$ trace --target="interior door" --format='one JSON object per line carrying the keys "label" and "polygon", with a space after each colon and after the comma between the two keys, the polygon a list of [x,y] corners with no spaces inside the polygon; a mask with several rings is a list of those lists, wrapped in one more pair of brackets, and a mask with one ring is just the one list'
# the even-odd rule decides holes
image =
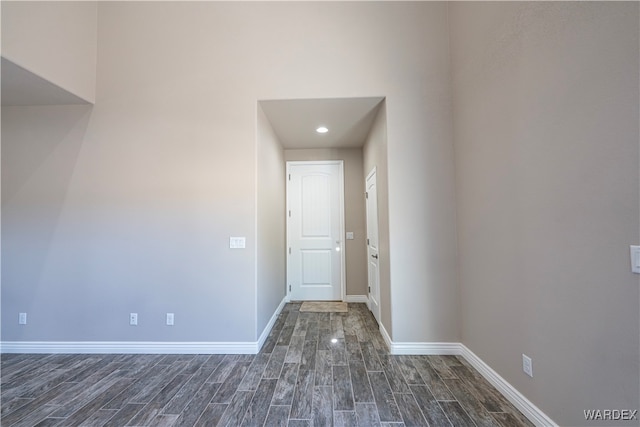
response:
{"label": "interior door", "polygon": [[289,300],[342,300],[344,285],[344,256],[342,236],[344,235],[343,204],[344,185],[343,180],[343,161],[328,161],[326,162],[287,162],[287,236],[288,244],[287,271]]}
{"label": "interior door", "polygon": [[378,244],[379,240],[378,229],[377,185],[376,180],[376,169],[374,168],[369,174],[366,179],[366,212],[367,234],[368,279],[369,301],[369,307],[377,321],[380,322],[379,283],[379,249]]}

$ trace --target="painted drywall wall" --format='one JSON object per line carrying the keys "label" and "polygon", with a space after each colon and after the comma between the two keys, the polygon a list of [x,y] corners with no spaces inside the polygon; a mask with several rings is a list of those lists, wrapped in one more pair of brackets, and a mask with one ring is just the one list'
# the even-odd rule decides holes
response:
{"label": "painted drywall wall", "polygon": [[[450,3],[459,248],[463,343],[561,426],[625,425],[629,422],[585,421],[584,409],[638,408],[639,397],[639,277],[630,272],[629,245],[640,242],[638,115],[639,70],[638,3],[536,3]],[[522,352],[533,359],[533,379],[522,373]]]}
{"label": "painted drywall wall", "polygon": [[286,223],[285,206],[286,208],[285,192],[286,188],[284,150],[262,109],[258,103],[257,108],[257,200],[257,239],[256,243],[257,253],[256,281],[257,291],[257,338],[261,335],[286,293],[285,227]]}
{"label": "painted drywall wall", "polygon": [[386,101],[383,101],[380,106],[364,145],[363,150],[364,167],[363,172],[363,182],[375,166],[376,172],[376,177],[378,209],[378,233],[379,279],[381,322],[387,332],[392,331],[391,300],[390,275],[389,229],[388,182],[387,154],[388,148],[387,144],[386,113]]}
{"label": "painted drywall wall", "polygon": [[[184,152],[198,149],[196,143],[158,145],[153,138],[139,140],[135,148],[110,141],[104,144],[91,138],[93,116],[83,107],[13,107],[2,110],[3,208],[2,294],[3,341],[255,341],[254,307],[245,300],[253,301],[253,266],[239,263],[243,251],[254,251],[252,235],[232,227],[211,238],[216,231],[216,221],[234,201],[231,190],[227,200],[208,201],[209,184],[195,169],[197,160]],[[246,250],[228,250],[228,234],[248,236]],[[16,312],[28,312],[29,324],[17,328]],[[243,283],[247,289],[233,301],[233,293],[226,290]],[[165,312],[175,312],[175,327],[164,326]],[[138,312],[139,326],[128,326],[129,312]],[[251,307],[237,318],[232,304]],[[226,271],[215,261],[223,258],[230,270]],[[137,149],[147,154],[135,156]],[[167,162],[165,156],[178,162]],[[226,303],[219,295],[226,295]]]}
{"label": "painted drywall wall", "polygon": [[346,295],[367,295],[366,246],[366,231],[364,198],[363,161],[362,149],[358,148],[348,149],[285,149],[284,154],[286,161],[344,160],[344,197],[345,219],[345,231],[354,233],[354,240],[345,240],[345,255]]}
{"label": "painted drywall wall", "polygon": [[[85,320],[94,308],[92,299],[86,295],[95,291],[91,289],[73,289],[73,280],[63,286],[49,286],[49,278],[69,266],[68,274],[83,277],[87,266],[75,265],[72,254],[55,250],[61,235],[73,231],[60,228],[60,219],[65,216],[67,194],[82,147],[92,108],[88,106],[2,107],[2,280],[2,340],[30,340],[31,328],[17,328],[16,312],[28,313],[28,326],[37,325],[43,336],[54,338],[64,336],[66,331],[56,329],[62,324],[74,322],[80,330],[88,328]],[[57,312],[56,317],[62,322],[49,322],[49,314],[55,306],[68,306],[70,300],[86,302],[88,306],[74,303],[72,312]]]}
{"label": "painted drywall wall", "polygon": [[[398,67],[395,75],[390,78],[393,83],[412,87],[415,96],[401,100],[394,96],[386,96],[387,116],[390,274],[393,326],[390,334],[395,342],[459,342],[458,307],[459,294],[456,259],[457,255],[455,217],[454,153],[452,143],[450,79],[447,7],[446,2],[418,4],[414,17],[397,16],[395,10],[390,10],[389,18],[404,23],[399,34],[407,39],[408,45],[398,44],[387,60]],[[418,46],[426,54],[415,57],[408,63],[404,60],[409,51]]]}
{"label": "painted drywall wall", "polygon": [[[456,340],[457,307],[448,296],[456,295],[454,259],[453,166],[450,154],[446,5],[440,3],[330,2],[326,3],[122,2],[101,2],[98,6],[98,64],[96,100],[47,247],[48,270],[25,286],[26,274],[2,282],[3,340],[255,341],[256,331],[256,102],[261,99],[294,99],[386,96],[389,167],[389,224],[392,286],[393,320],[401,341]],[[13,250],[29,265],[31,248],[18,239]],[[229,250],[229,236],[247,236],[247,249]],[[15,320],[22,307],[29,307],[30,323],[20,328]],[[26,215],[4,225],[2,230],[24,229]],[[50,201],[35,191],[24,197],[41,207]],[[170,328],[164,325],[164,312],[175,312],[176,325]],[[128,325],[128,312],[139,312],[139,326],[134,328]],[[30,121],[37,134],[44,134],[48,124]],[[25,214],[31,210],[27,202],[19,207]],[[3,139],[3,147],[21,142]],[[47,297],[64,294],[52,304]],[[28,116],[15,119],[26,124]]]}
{"label": "painted drywall wall", "polygon": [[97,33],[97,3],[89,1],[75,2],[41,2],[3,1],[0,6],[2,10],[2,56],[40,77],[89,102],[94,102],[96,85]]}

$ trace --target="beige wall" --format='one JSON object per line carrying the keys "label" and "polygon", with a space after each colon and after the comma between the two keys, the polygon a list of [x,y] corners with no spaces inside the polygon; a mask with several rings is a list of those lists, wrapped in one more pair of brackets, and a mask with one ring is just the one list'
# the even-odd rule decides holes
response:
{"label": "beige wall", "polygon": [[45,2],[3,1],[1,5],[2,11],[2,56],[10,61],[55,84],[89,102],[94,102],[96,86],[97,34],[97,3],[92,1],[70,2]]}
{"label": "beige wall", "polygon": [[[456,248],[454,157],[452,141],[449,53],[447,2],[425,2],[416,4],[416,9],[411,17],[397,15],[395,11],[390,11],[389,19],[403,23],[397,34],[411,38],[408,45],[398,44],[386,59],[398,73],[388,78],[392,85],[409,85],[415,96],[405,99],[392,95],[386,97],[386,109],[387,113],[390,275],[393,327],[390,333],[395,342],[458,342],[460,338],[458,321],[459,317]],[[416,44],[425,53],[405,63],[405,57]]]}
{"label": "beige wall", "polygon": [[358,148],[348,149],[288,149],[283,152],[286,161],[338,160],[344,160],[344,191],[345,213],[345,231],[354,233],[354,240],[345,240],[346,284],[346,295],[367,295],[366,241],[365,209],[364,200],[363,161],[362,149]]}
{"label": "beige wall", "polygon": [[[586,409],[638,408],[639,397],[639,277],[630,272],[629,245],[640,242],[638,114],[639,70],[638,3],[478,3],[450,3],[459,250],[461,291],[462,342],[561,426],[604,425],[603,421],[587,423],[582,412]],[[522,352],[533,358],[533,379],[522,373]]]}
{"label": "beige wall", "polygon": [[363,150],[364,165],[363,176],[364,181],[375,166],[376,170],[376,177],[378,212],[379,277],[381,322],[387,332],[392,331],[392,313],[390,279],[389,227],[388,184],[387,153],[388,149],[387,145],[386,110],[386,101],[383,101],[378,110],[377,115],[364,145]]}
{"label": "beige wall", "polygon": [[257,149],[256,153],[257,173],[257,207],[256,216],[257,226],[256,259],[257,337],[261,334],[278,306],[285,296],[286,292],[286,243],[285,239],[286,221],[285,209],[286,205],[285,194],[286,190],[284,150],[260,105],[257,103]]}
{"label": "beige wall", "polygon": [[[28,312],[29,325],[33,325],[49,340],[72,340],[68,330],[59,326],[76,323],[80,329],[86,329],[93,311],[100,300],[101,288],[87,289],[75,285],[86,273],[87,266],[75,263],[74,255],[81,251],[73,244],[63,253],[56,249],[61,235],[70,235],[73,242],[86,227],[81,221],[73,228],[62,226],[60,220],[68,215],[66,200],[91,116],[92,106],[2,107],[2,248],[2,340],[33,340],[31,328],[16,329],[15,313]],[[51,321],[51,309],[68,303],[75,300],[64,310],[55,310],[56,321]],[[62,274],[61,284],[50,286],[51,278]],[[112,325],[107,323],[102,325],[105,336],[111,333]],[[112,302],[110,309],[116,313],[119,306]]]}
{"label": "beige wall", "polygon": [[[28,212],[53,209],[55,201],[30,185],[16,188],[12,208],[25,215],[5,217],[3,204],[3,246],[6,233],[15,237],[10,251],[22,261],[9,279],[2,270],[2,336],[4,340],[255,341],[280,291],[270,285],[256,289],[260,205],[256,163],[257,137],[256,102],[261,99],[294,99],[387,96],[389,194],[395,194],[389,214],[390,235],[396,235],[392,287],[405,296],[393,310],[400,341],[459,340],[454,330],[458,313],[447,297],[456,293],[455,273],[449,249],[455,245],[453,230],[453,162],[446,148],[451,146],[448,98],[446,5],[441,3],[311,2],[100,2],[98,6],[98,53],[96,101],[78,145],[76,159],[67,165],[70,174],[56,208],[59,214],[50,216],[52,234],[24,241],[18,233],[30,227]],[[15,110],[16,126],[29,124],[34,145],[54,123],[31,120],[27,111]],[[24,140],[2,137],[3,165],[15,160],[5,155]],[[229,236],[247,236],[247,249],[229,250]],[[30,322],[25,329],[17,327],[17,312],[28,311]],[[133,329],[127,324],[128,312],[138,312],[140,325]],[[164,326],[164,312],[175,312],[176,326]],[[47,175],[33,175],[26,180],[46,187]],[[47,269],[30,274],[42,262],[32,256],[42,251]],[[427,191],[415,192],[416,185],[422,185]],[[19,162],[35,162],[27,157]]]}

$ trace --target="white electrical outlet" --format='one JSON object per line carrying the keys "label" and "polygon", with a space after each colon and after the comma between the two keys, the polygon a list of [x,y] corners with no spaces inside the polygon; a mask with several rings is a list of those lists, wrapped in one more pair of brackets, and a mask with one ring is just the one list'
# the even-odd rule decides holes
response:
{"label": "white electrical outlet", "polygon": [[138,314],[136,313],[130,313],[130,325],[137,325],[138,323]]}
{"label": "white electrical outlet", "polygon": [[27,323],[27,313],[19,313],[19,324],[24,325],[28,324]]}
{"label": "white electrical outlet", "polygon": [[523,370],[528,376],[533,377],[532,360],[532,359],[524,354],[522,354],[522,364]]}
{"label": "white electrical outlet", "polygon": [[174,313],[166,313],[166,325],[173,326],[174,324]]}
{"label": "white electrical outlet", "polygon": [[635,273],[640,273],[640,246],[636,246],[632,245],[631,247],[630,245],[630,255],[632,272]]}
{"label": "white electrical outlet", "polygon": [[244,249],[246,246],[246,238],[244,237],[230,237],[230,246],[228,246],[232,249]]}

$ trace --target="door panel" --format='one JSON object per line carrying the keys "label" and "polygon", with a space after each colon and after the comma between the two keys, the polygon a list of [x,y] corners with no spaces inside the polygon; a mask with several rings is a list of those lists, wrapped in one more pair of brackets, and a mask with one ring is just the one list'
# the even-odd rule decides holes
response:
{"label": "door panel", "polygon": [[342,162],[288,162],[287,201],[289,214],[287,220],[289,253],[287,261],[287,271],[289,298],[293,300],[342,300],[344,279],[342,241],[343,227],[343,175]]}
{"label": "door panel", "polygon": [[317,171],[315,175],[304,175],[300,177],[301,181],[300,185],[301,209],[300,213],[301,217],[301,237],[306,238],[331,238],[331,197],[330,175],[320,174]]}
{"label": "door panel", "polygon": [[331,286],[331,264],[332,250],[307,250],[301,249],[302,273],[302,277],[301,286],[318,285]]}
{"label": "door panel", "polygon": [[374,168],[367,177],[366,182],[366,210],[367,232],[368,281],[369,291],[369,307],[377,321],[380,322],[379,283],[379,268],[378,225],[376,168]]}

